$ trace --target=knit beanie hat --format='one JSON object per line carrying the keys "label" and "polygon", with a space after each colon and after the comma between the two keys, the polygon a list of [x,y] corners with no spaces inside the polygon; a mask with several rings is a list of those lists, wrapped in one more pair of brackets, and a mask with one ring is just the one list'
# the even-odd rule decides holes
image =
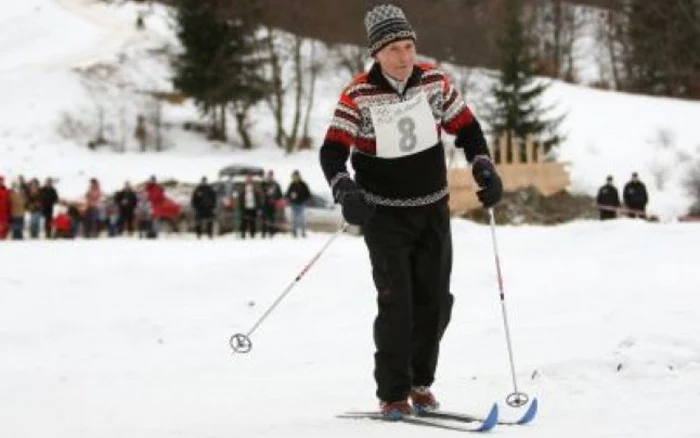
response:
{"label": "knit beanie hat", "polygon": [[400,8],[393,5],[383,4],[375,7],[366,14],[364,21],[368,36],[369,48],[370,54],[373,56],[385,46],[397,40],[408,39],[416,40],[416,34]]}

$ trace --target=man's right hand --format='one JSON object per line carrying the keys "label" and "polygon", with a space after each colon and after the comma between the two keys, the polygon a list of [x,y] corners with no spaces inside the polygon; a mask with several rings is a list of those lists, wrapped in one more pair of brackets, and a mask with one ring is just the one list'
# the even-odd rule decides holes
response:
{"label": "man's right hand", "polygon": [[370,220],[374,213],[375,205],[367,201],[363,193],[351,178],[343,178],[335,185],[335,197],[342,207],[342,213],[345,221],[352,225],[363,226]]}

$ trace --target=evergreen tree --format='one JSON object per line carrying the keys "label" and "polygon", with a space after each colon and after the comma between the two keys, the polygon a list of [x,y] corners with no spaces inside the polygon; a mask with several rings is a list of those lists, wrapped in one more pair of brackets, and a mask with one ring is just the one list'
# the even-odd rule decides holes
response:
{"label": "evergreen tree", "polygon": [[212,120],[211,138],[226,140],[225,108],[230,104],[234,110],[239,131],[245,147],[251,146],[247,131],[247,114],[249,108],[264,97],[268,87],[263,75],[263,67],[266,61],[257,55],[258,38],[256,34],[257,25],[252,14],[242,14],[234,19],[222,19],[218,17],[217,10],[219,0],[178,0],[177,8],[178,36],[184,49],[175,62],[174,86],[193,98],[203,114],[211,116]]}
{"label": "evergreen tree", "polygon": [[500,71],[497,84],[491,89],[496,102],[489,117],[492,133],[498,138],[505,134],[508,139],[508,149],[511,150],[513,138],[523,140],[530,137],[544,145],[545,152],[562,140],[555,132],[562,118],[544,119],[550,110],[541,106],[540,99],[548,86],[534,77],[535,59],[531,52],[524,25],[521,18],[523,14],[523,5],[521,0],[505,0],[504,5],[504,18],[498,42]]}

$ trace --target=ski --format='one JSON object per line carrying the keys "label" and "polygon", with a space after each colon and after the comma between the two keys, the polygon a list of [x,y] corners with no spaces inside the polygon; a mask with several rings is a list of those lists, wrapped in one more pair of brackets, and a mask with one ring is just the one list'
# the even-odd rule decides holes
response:
{"label": "ski", "polygon": [[[461,413],[437,410],[438,411],[431,411],[423,412],[419,414],[422,418],[433,418],[451,420],[468,422],[473,421],[484,421],[484,419],[480,417]],[[530,423],[536,416],[538,408],[538,398],[533,398],[530,404],[524,413],[516,420],[511,420],[499,419],[496,424],[503,425],[524,425]]]}
{"label": "ski", "polygon": [[368,419],[389,422],[400,422],[420,426],[430,427],[463,432],[486,432],[492,430],[498,423],[498,406],[494,402],[487,416],[483,418],[464,416],[460,418],[446,418],[432,417],[423,415],[419,416],[405,416],[398,420],[393,420],[386,417],[381,413],[376,411],[356,412],[348,412],[338,415],[339,418],[354,419]]}

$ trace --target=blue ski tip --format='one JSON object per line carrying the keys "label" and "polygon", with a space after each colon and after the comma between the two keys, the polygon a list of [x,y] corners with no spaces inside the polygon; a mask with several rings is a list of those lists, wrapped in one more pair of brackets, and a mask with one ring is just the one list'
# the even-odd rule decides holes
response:
{"label": "blue ski tip", "polygon": [[538,407],[538,399],[534,396],[529,407],[520,419],[515,423],[522,425],[530,423],[535,417],[537,413]]}
{"label": "blue ski tip", "polygon": [[494,403],[485,419],[483,421],[481,425],[477,430],[479,432],[484,432],[488,431],[492,429],[497,425],[498,421],[498,404]]}

